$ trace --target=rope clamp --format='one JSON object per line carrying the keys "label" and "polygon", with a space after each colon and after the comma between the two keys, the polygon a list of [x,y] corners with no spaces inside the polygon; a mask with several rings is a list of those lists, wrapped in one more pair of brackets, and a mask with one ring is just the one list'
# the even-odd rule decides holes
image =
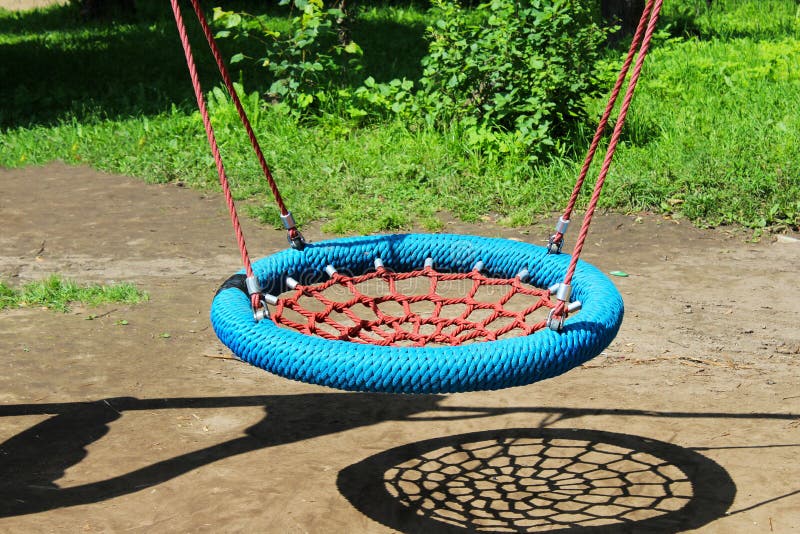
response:
{"label": "rope clamp", "polygon": [[253,311],[255,321],[258,322],[269,317],[268,305],[276,305],[278,301],[278,297],[264,292],[256,275],[245,279],[245,283],[248,293],[251,297],[254,295],[258,295],[259,306]]}
{"label": "rope clamp", "polygon": [[561,216],[555,226],[555,233],[549,237],[547,249],[548,254],[558,254],[561,252],[563,245],[563,236],[566,234],[570,221]]}
{"label": "rope clamp", "polygon": [[555,294],[557,300],[568,303],[569,299],[571,295],[571,285],[562,283],[558,283],[549,287],[548,290],[551,294]]}
{"label": "rope clamp", "polygon": [[570,221],[561,216],[556,224],[555,228],[556,232],[565,235],[567,231]]}
{"label": "rope clamp", "polygon": [[555,295],[557,300],[564,303],[564,310],[563,314],[556,316],[555,312],[557,308],[550,309],[546,320],[546,324],[549,329],[559,332],[563,329],[564,322],[570,313],[575,312],[581,309],[582,305],[581,301],[568,302],[571,295],[571,285],[563,283],[557,283],[548,288],[549,292]]}
{"label": "rope clamp", "polygon": [[259,294],[262,292],[262,288],[258,279],[256,276],[251,276],[246,278],[245,283],[248,295],[252,296],[254,294]]}
{"label": "rope clamp", "polygon": [[581,309],[582,305],[581,301],[575,301],[566,306],[564,315],[555,316],[555,308],[551,309],[546,320],[546,325],[549,329],[560,333],[563,329],[564,323],[567,318],[569,313],[575,312]]}
{"label": "rope clamp", "polygon": [[297,250],[301,250],[306,246],[306,242],[303,236],[297,228],[297,225],[291,212],[287,210],[287,214],[280,214],[281,221],[288,232],[287,236],[287,240],[291,247]]}

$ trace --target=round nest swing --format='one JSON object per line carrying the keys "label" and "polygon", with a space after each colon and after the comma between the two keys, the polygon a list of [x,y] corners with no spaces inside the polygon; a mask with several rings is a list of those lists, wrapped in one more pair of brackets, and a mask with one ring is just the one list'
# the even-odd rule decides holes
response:
{"label": "round nest swing", "polygon": [[[308,244],[303,251],[286,250],[254,263],[253,270],[267,293],[283,294],[287,275],[293,278],[324,273],[327,265],[335,265],[338,271],[330,279],[339,289],[336,300],[321,301],[321,311],[306,313],[306,324],[275,324],[282,315],[272,314],[273,320],[254,321],[250,300],[243,288],[245,274],[240,274],[226,282],[212,301],[211,321],[220,340],[242,359],[280,376],[346,390],[415,393],[437,393],[496,389],[526,384],[557,375],[597,355],[611,342],[621,324],[623,301],[613,284],[597,269],[581,261],[572,294],[583,303],[581,311],[566,321],[561,332],[547,328],[543,319],[534,324],[528,319],[537,309],[555,307],[546,288],[558,283],[569,262],[568,256],[548,254],[546,248],[508,240],[450,235],[409,234],[351,238]],[[384,297],[370,297],[357,286],[368,284],[370,272],[387,285],[405,275],[447,281],[471,275],[472,289],[465,298],[448,298],[430,290],[427,281],[417,285],[426,290],[425,294],[401,295],[386,290]],[[492,302],[467,298],[486,282],[495,282],[502,297]],[[506,310],[499,302],[513,298],[516,293],[531,304],[517,312]],[[310,299],[323,284],[297,285],[294,291]],[[433,304],[433,313],[418,313],[412,308],[427,301]],[[381,311],[385,302],[405,302],[395,310]],[[481,261],[489,279],[472,268]],[[532,273],[524,287],[518,273]],[[456,308],[451,318],[440,315],[449,307]],[[375,270],[374,258],[380,258],[385,266]],[[424,267],[426,258],[432,258],[435,266]],[[330,320],[332,312],[341,316],[339,321]],[[292,296],[278,301],[280,308]],[[529,294],[518,293],[515,283]]]}
{"label": "round nest swing", "polygon": [[[662,0],[648,0],[626,58],[592,142],[568,204],[546,248],[511,240],[440,234],[379,235],[306,243],[283,201],[231,81],[198,0],[191,3],[277,203],[291,248],[251,263],[243,237],[177,0],[171,1],[195,93],[245,266],[220,287],[211,306],[211,321],[218,338],[241,359],[283,377],[344,390],[397,393],[445,393],[506,388],[557,376],[601,353],[615,337],[624,315],[621,294],[604,274],[579,258],[660,11]],[[560,254],[568,223],[593,158],[636,53],[637,58],[572,256]],[[461,284],[456,296],[446,288],[452,284]]]}

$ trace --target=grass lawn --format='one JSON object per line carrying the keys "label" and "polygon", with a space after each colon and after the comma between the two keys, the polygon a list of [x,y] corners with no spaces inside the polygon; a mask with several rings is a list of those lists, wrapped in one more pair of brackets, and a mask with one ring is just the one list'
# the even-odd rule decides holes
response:
{"label": "grass lawn", "polygon": [[[716,0],[710,11],[703,0],[667,1],[660,33],[647,62],[601,206],[626,212],[651,210],[688,218],[699,225],[739,224],[754,229],[796,228],[800,222],[800,24],[795,0]],[[215,170],[192,99],[191,88],[168,5],[142,0],[137,14],[129,20],[83,22],[74,5],[22,13],[0,12],[0,144],[0,166],[14,167],[60,160],[140,177],[149,182],[180,181],[197,188],[217,188]],[[521,225],[564,206],[605,97],[589,101],[592,119],[581,125],[553,160],[531,163],[524,153],[484,154],[469,150],[458,131],[390,120],[363,125],[332,113],[303,123],[270,108],[258,96],[270,83],[263,68],[244,60],[233,74],[245,86],[246,106],[286,200],[299,221],[324,220],[329,231],[344,233],[402,229],[415,222],[435,231],[441,225],[437,214],[445,210],[466,221],[487,217],[505,224]],[[383,82],[395,77],[419,78],[419,60],[425,53],[426,10],[418,2],[365,8],[352,32],[365,50],[366,75]],[[231,103],[211,90],[218,84],[204,47],[194,38],[205,88],[211,95],[213,119],[236,198],[246,201],[247,210],[271,225],[279,222]],[[609,73],[618,65],[623,50],[612,49],[606,54]],[[222,42],[227,54],[234,53],[236,43]],[[241,8],[256,11],[258,4],[241,1]]]}
{"label": "grass lawn", "polygon": [[0,281],[0,310],[11,308],[38,306],[64,312],[69,311],[71,303],[80,303],[92,306],[108,303],[118,303],[135,304],[148,300],[148,295],[129,283],[123,283],[108,285],[81,285],[54,275],[44,280],[29,282],[18,288],[11,287]]}

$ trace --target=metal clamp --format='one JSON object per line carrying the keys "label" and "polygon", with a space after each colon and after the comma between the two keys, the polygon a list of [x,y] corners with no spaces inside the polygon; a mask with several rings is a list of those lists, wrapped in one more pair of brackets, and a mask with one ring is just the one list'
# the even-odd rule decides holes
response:
{"label": "metal clamp", "polygon": [[559,316],[555,315],[556,308],[551,309],[546,320],[546,326],[551,330],[559,332],[563,329],[564,323],[569,314],[577,311],[581,309],[582,305],[581,301],[568,302],[571,295],[571,285],[563,283],[558,283],[549,287],[548,290],[551,294],[555,294],[557,300],[564,303],[564,313]]}
{"label": "metal clamp", "polygon": [[292,230],[290,229],[296,228],[296,223],[291,212],[287,211],[285,215],[281,213],[280,217],[284,226],[288,230]]}
{"label": "metal clamp", "polygon": [[268,305],[276,305],[279,298],[268,293],[264,293],[257,276],[252,276],[245,279],[245,285],[248,293],[251,297],[254,295],[258,295],[259,305],[258,309],[254,309],[254,319],[257,322],[269,317]]}
{"label": "metal clamp", "polygon": [[255,322],[259,322],[265,319],[269,318],[269,312],[265,302],[261,300],[261,304],[258,309],[254,310],[253,314]]}
{"label": "metal clamp", "polygon": [[425,259],[424,264],[424,268],[426,269],[433,268],[434,264],[434,260],[430,257],[429,257]]}
{"label": "metal clamp", "polygon": [[303,250],[307,243],[303,235],[296,229],[294,229],[294,233],[290,231],[287,235],[287,240],[290,245],[293,249],[299,250]]}
{"label": "metal clamp", "polygon": [[563,246],[563,238],[556,240],[558,234],[554,234],[549,237],[547,248],[547,254],[560,254]]}
{"label": "metal clamp", "polygon": [[245,279],[245,284],[247,291],[248,295],[252,296],[254,294],[259,294],[262,292],[262,288],[258,279],[256,276],[250,276]]}
{"label": "metal clamp", "polygon": [[550,329],[557,332],[561,332],[563,328],[565,320],[567,319],[569,313],[575,312],[581,309],[582,304],[579,300],[571,303],[566,307],[566,311],[563,315],[556,317],[555,314],[555,308],[551,309],[546,320],[546,326]]}
{"label": "metal clamp", "polygon": [[268,305],[275,306],[278,302],[278,297],[267,293],[260,293],[259,296],[259,307],[253,311],[255,321],[259,322],[264,319],[269,318],[269,314]]}
{"label": "metal clamp", "polygon": [[480,260],[475,263],[475,264],[472,269],[474,271],[479,273],[484,270],[485,266],[484,261]]}
{"label": "metal clamp", "polygon": [[548,314],[546,320],[546,325],[549,329],[557,332],[561,332],[563,328],[564,322],[566,319],[566,314],[562,315],[558,317],[555,316],[555,308],[552,308]]}
{"label": "metal clamp", "polygon": [[295,221],[291,212],[287,211],[286,215],[281,213],[280,217],[283,224],[287,231],[287,240],[292,248],[299,250],[301,250],[305,247],[306,243],[305,239],[298,229]]}
{"label": "metal clamp", "polygon": [[563,245],[563,236],[566,234],[570,221],[561,216],[556,224],[555,229],[556,233],[549,237],[547,248],[548,254],[558,254],[561,252]]}
{"label": "metal clamp", "polygon": [[556,224],[555,228],[556,232],[565,235],[567,231],[570,222],[568,219],[564,219],[562,215]]}
{"label": "metal clamp", "polygon": [[557,300],[567,303],[571,295],[571,285],[562,283],[558,283],[549,287],[548,290],[551,294],[555,294]]}

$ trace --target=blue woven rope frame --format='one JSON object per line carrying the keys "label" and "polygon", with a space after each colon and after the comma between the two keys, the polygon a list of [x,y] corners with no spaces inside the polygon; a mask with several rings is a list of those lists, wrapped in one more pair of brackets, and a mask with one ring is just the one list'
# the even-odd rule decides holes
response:
{"label": "blue woven rope frame", "polygon": [[[623,304],[620,294],[608,278],[590,264],[579,262],[574,278],[572,299],[583,302],[583,310],[568,319],[561,333],[545,329],[528,336],[467,344],[455,347],[388,347],[327,340],[278,327],[270,320],[254,322],[249,298],[239,288],[222,289],[214,299],[211,311],[211,323],[220,340],[243,360],[282,377],[344,390],[399,393],[448,393],[478,390],[491,390],[527,384],[558,375],[594,357],[607,347],[617,333],[623,314]],[[543,247],[508,240],[444,234],[410,234],[346,238],[310,244],[302,251],[288,249],[253,263],[254,272],[267,292],[277,295],[286,290],[282,283],[287,275],[308,284],[309,276],[320,276],[326,265],[332,264],[342,273],[358,275],[372,270],[374,259],[380,256],[387,268],[400,272],[419,270],[427,257],[433,258],[437,270],[444,272],[467,272],[479,261],[484,261],[485,272],[495,277],[512,278],[524,268],[530,272],[529,283],[542,288],[561,282],[569,262],[569,255],[548,255]]]}

